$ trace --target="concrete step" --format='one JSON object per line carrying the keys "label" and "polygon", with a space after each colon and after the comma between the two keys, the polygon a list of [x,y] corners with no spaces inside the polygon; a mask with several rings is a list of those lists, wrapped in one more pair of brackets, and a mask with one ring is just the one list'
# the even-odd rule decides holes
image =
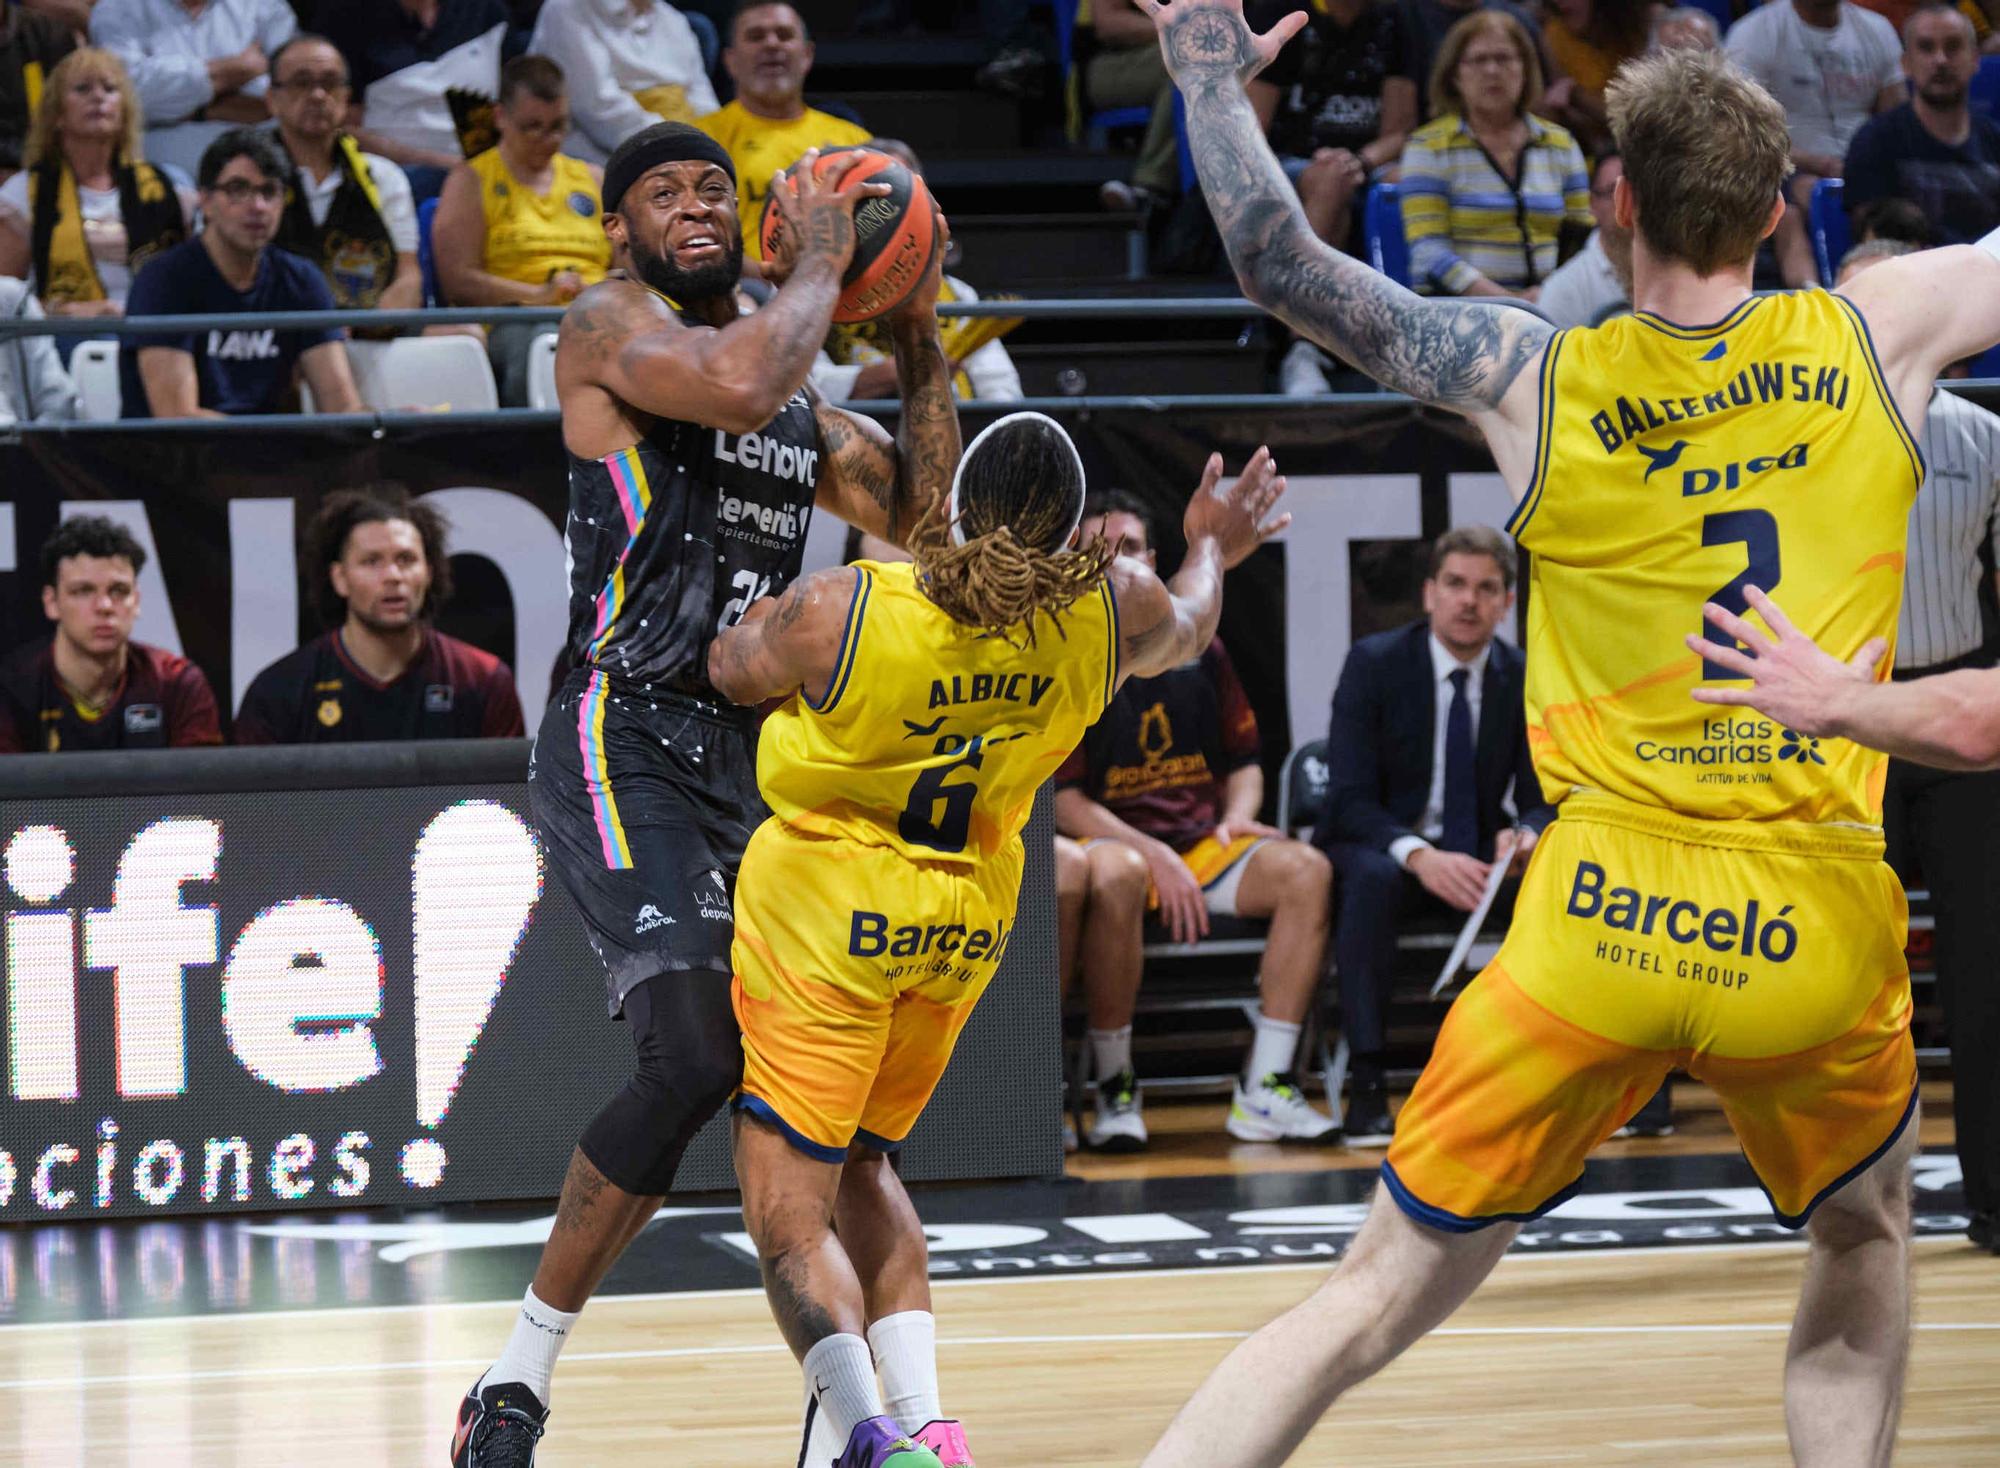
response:
{"label": "concrete step", "polygon": [[1008,338],[1009,350],[1028,396],[1138,394],[1250,394],[1266,391],[1266,352],[1260,340],[1240,346],[1234,341],[1163,343],[1017,343]]}
{"label": "concrete step", "polygon": [[1040,287],[1126,279],[1144,274],[1146,238],[1132,217],[1093,213],[1032,215],[960,214],[951,216],[952,239],[959,248],[961,263],[953,271],[981,288],[1029,293]]}
{"label": "concrete step", "polygon": [[[900,90],[866,91],[842,89],[836,95],[862,118],[872,134],[906,140],[923,155],[928,169],[933,153],[1019,147],[1024,140],[1021,111],[1017,103],[974,90]],[[815,90],[823,89],[816,74]]]}

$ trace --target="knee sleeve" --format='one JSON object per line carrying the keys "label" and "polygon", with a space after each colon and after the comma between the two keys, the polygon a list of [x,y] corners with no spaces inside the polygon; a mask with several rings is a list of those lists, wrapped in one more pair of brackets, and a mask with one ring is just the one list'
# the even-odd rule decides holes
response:
{"label": "knee sleeve", "polygon": [[731,1005],[729,975],[704,969],[655,975],[626,994],[625,1019],[632,1025],[637,1064],[633,1076],[587,1125],[578,1145],[593,1165],[613,1184],[636,1197],[668,1194],[683,1151],[701,1126],[720,1109],[739,1084],[742,1067],[741,1040]]}

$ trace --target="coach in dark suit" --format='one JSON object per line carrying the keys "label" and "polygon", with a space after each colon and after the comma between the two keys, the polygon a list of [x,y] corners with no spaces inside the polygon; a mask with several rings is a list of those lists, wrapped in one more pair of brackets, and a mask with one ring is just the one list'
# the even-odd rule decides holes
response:
{"label": "coach in dark suit", "polygon": [[1524,654],[1493,634],[1513,605],[1517,563],[1512,542],[1493,528],[1464,526],[1436,541],[1423,591],[1426,620],[1362,640],[1351,648],[1333,698],[1328,744],[1329,784],[1326,808],[1313,840],[1328,853],[1338,873],[1335,951],[1353,1077],[1345,1125],[1349,1145],[1386,1145],[1391,1129],[1383,1072],[1386,1018],[1398,930],[1416,916],[1467,914],[1477,906],[1501,833],[1520,826],[1511,860],[1516,874],[1554,811],[1543,799],[1529,756],[1523,700]]}

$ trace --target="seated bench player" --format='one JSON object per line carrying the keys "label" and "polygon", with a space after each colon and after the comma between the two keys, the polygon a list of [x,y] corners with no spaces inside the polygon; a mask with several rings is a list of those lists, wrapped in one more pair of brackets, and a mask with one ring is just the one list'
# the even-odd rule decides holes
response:
{"label": "seated bench player", "polygon": [[521,736],[525,728],[512,674],[497,657],[434,629],[430,618],[451,592],[445,521],[437,511],[389,485],[332,494],[307,532],[316,605],[331,629],[261,671],[247,689],[236,718],[235,739],[238,744],[314,743]]}

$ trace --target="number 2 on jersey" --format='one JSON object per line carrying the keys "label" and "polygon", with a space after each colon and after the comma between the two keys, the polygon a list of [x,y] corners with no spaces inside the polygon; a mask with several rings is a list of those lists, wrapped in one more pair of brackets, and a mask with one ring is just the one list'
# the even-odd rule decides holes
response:
{"label": "number 2 on jersey", "polygon": [[[1775,589],[1782,573],[1776,520],[1771,512],[1759,508],[1712,513],[1703,519],[1702,538],[1704,548],[1741,542],[1747,550],[1748,567],[1706,599],[1741,617],[1749,610],[1743,587],[1751,584],[1768,593]],[[1704,658],[1700,681],[1736,679],[1742,677]],[[1723,635],[1703,618],[1700,624],[1700,636],[1718,642]]]}
{"label": "number 2 on jersey", "polygon": [[954,760],[924,769],[913,784],[897,830],[904,842],[946,853],[961,853],[967,844],[972,807],[979,791],[975,781],[948,782],[948,777],[962,770],[978,771],[983,763],[983,735],[973,735],[969,741],[948,733],[937,740],[935,753],[957,755]]}

